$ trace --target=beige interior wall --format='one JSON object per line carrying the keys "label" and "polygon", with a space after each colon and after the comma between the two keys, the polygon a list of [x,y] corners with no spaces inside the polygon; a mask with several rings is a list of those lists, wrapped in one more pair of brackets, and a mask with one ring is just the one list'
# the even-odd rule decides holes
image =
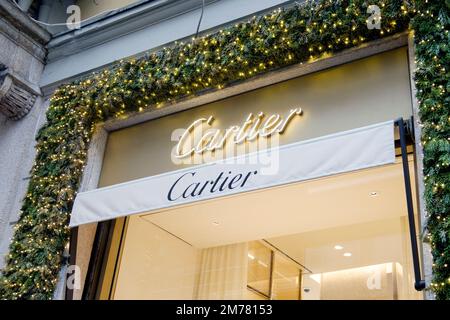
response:
{"label": "beige interior wall", "polygon": [[[355,269],[349,269],[326,273],[322,274],[321,296],[321,300],[358,300],[362,299],[373,300],[390,300],[397,298],[395,293],[396,283],[396,277],[395,270],[392,263],[386,264],[357,268]],[[367,281],[369,277],[378,275],[379,275],[380,281],[380,285],[379,289],[369,290],[367,286]]]}
{"label": "beige interior wall", "polygon": [[82,19],[85,19],[101,13],[105,11],[111,10],[124,7],[138,1],[136,0],[78,0],[76,4],[80,6],[81,10]]}
{"label": "beige interior wall", "polygon": [[166,299],[183,300],[193,299],[196,277],[196,267],[198,263],[199,251],[193,247],[137,216],[133,216],[129,219],[127,232],[116,281],[114,299],[118,300],[125,299],[141,299],[162,300]]}
{"label": "beige interior wall", "polygon": [[[302,298],[306,300],[337,300],[358,299],[383,300],[391,299],[400,300],[422,299],[422,294],[414,289],[413,285],[414,281],[413,266],[410,251],[410,245],[407,216],[384,221],[390,225],[372,224],[373,231],[381,234],[374,238],[370,231],[366,230],[367,236],[375,240],[373,244],[363,245],[366,251],[355,254],[351,249],[354,257],[346,258],[350,263],[346,266],[340,266],[331,256],[322,255],[324,266],[329,265],[333,268],[325,268],[327,272],[312,274],[304,274],[302,281]],[[301,235],[305,237],[303,241],[313,246],[318,239],[325,236],[320,232]],[[371,277],[371,284],[375,283],[374,276],[379,276],[381,287],[369,289],[367,285],[369,277]],[[362,245],[368,240],[356,235],[357,242]],[[398,235],[394,240],[389,234],[394,231]],[[336,242],[342,244],[339,236],[335,235]],[[383,256],[380,255],[379,248],[384,248]],[[359,256],[358,260],[351,262],[355,256]],[[304,292],[303,288],[309,288],[310,292]],[[305,257],[305,265],[310,266],[307,261]],[[382,231],[387,230],[387,234]],[[349,232],[349,237],[353,234]]]}
{"label": "beige interior wall", "polygon": [[[283,237],[268,239],[268,241],[277,247],[289,251],[291,256],[300,261],[317,273],[324,273],[339,270],[356,268],[362,266],[393,262],[400,262],[404,265],[409,262],[407,258],[410,254],[408,238],[409,232],[405,229],[407,220],[405,216],[389,218],[382,217],[380,211],[380,220],[375,220],[359,224],[354,224],[350,221],[346,221],[347,225],[332,228],[316,230]],[[346,251],[353,252],[353,257],[341,259],[342,252],[332,249],[335,244],[344,245]],[[323,214],[321,211],[318,218],[311,213],[309,219],[321,220]],[[323,197],[328,201],[329,197]],[[407,271],[411,270],[408,265]]]}
{"label": "beige interior wall", "polygon": [[401,117],[410,118],[412,111],[406,48],[401,48],[347,64],[256,90],[131,127],[110,133],[108,140],[100,182],[100,186],[106,186],[183,168],[187,165],[176,165],[171,160],[171,152],[176,143],[171,141],[172,133],[176,128],[186,128],[196,119],[212,115],[216,118],[215,127],[225,129],[233,125],[240,125],[250,112],[257,113],[262,111],[267,114],[278,113],[282,115],[287,114],[290,109],[298,106],[303,108],[305,114],[291,123],[284,135],[280,136],[280,144],[285,144],[394,119]]}
{"label": "beige interior wall", "polygon": [[302,278],[302,300],[320,300],[321,298],[321,294],[320,290],[321,290],[322,275],[320,274],[304,274]]}

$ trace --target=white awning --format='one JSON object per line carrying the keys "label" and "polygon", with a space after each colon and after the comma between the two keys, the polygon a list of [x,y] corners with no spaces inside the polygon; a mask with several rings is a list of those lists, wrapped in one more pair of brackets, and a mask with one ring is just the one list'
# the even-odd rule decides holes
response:
{"label": "white awning", "polygon": [[357,170],[394,163],[395,159],[394,132],[394,121],[382,123],[312,139],[246,155],[166,173],[77,194],[73,208],[70,223],[71,227],[94,222],[103,221],[134,214],[143,213],[199,201],[210,199],[317,178]]}

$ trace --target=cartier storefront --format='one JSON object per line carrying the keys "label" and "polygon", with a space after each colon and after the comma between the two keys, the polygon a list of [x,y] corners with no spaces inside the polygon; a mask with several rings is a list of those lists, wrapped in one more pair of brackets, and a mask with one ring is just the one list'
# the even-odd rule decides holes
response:
{"label": "cartier storefront", "polygon": [[411,126],[413,112],[407,47],[400,47],[256,88],[214,101],[194,106],[110,132],[103,155],[98,188],[77,194],[73,210],[70,227],[94,231],[93,244],[84,247],[78,242],[77,265],[85,265],[83,297],[101,299],[277,299],[302,300],[339,299],[422,299],[424,294],[417,290],[420,285],[421,244],[416,242],[420,216],[417,195],[417,172],[414,153],[414,135]]}

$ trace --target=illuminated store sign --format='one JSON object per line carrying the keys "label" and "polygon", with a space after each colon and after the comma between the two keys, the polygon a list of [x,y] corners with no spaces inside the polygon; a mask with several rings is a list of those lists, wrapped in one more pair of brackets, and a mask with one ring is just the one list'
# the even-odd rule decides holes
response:
{"label": "illuminated store sign", "polygon": [[[245,142],[253,141],[259,138],[267,138],[275,134],[283,134],[289,124],[294,117],[303,115],[303,110],[300,108],[291,109],[288,115],[284,118],[278,114],[273,114],[268,117],[262,112],[257,115],[250,113],[241,126],[232,126],[224,130],[217,129],[213,130],[208,130],[197,139],[194,138],[194,131],[202,128],[204,123],[211,127],[214,121],[214,117],[196,119],[185,131],[182,135],[175,150],[175,157],[180,158],[184,158],[196,154],[201,154],[207,151],[212,151],[224,148],[226,143],[241,144]],[[191,147],[184,150],[186,145],[193,145]],[[193,140],[194,144],[190,144]]]}

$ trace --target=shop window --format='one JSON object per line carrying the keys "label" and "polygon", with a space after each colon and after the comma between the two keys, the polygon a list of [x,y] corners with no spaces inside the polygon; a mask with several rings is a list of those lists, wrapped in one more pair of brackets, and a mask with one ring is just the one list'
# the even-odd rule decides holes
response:
{"label": "shop window", "polygon": [[[135,215],[128,218],[122,241],[119,258],[111,262],[114,283],[108,295],[98,297],[108,299],[225,299],[292,300],[365,299],[376,300],[421,299],[422,295],[414,289],[414,276],[411,256],[407,212],[404,200],[402,165],[399,163],[247,194],[210,201],[150,214]],[[414,163],[410,158],[411,173]]]}
{"label": "shop window", "polygon": [[274,257],[272,283],[272,294],[271,296],[273,300],[299,300],[301,297],[300,291],[300,287],[302,271],[301,267],[288,258],[279,253],[275,252]]}
{"label": "shop window", "polygon": [[270,298],[271,294],[271,282],[273,270],[273,264],[272,266],[273,256],[273,252],[268,248],[263,245],[257,241],[249,242],[248,249],[248,281],[247,285],[249,290],[253,291],[255,293],[260,295],[264,298]]}
{"label": "shop window", "polygon": [[248,277],[247,288],[249,292],[247,292],[246,298],[250,299],[279,300],[296,300],[300,299],[300,286],[301,268],[293,261],[277,250],[273,249],[259,241],[253,241],[248,244]]}

